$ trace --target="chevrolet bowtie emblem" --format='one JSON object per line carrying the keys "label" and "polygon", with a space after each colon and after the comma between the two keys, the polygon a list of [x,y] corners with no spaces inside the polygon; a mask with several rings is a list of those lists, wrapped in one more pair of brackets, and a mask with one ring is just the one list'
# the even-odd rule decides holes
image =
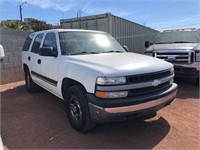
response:
{"label": "chevrolet bowtie emblem", "polygon": [[152,86],[156,87],[156,86],[160,85],[161,81],[157,80],[155,80],[152,82]]}

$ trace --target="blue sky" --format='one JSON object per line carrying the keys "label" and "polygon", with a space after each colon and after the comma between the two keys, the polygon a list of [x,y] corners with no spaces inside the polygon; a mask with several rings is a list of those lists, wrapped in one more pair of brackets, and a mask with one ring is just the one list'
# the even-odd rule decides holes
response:
{"label": "blue sky", "polygon": [[[23,18],[34,18],[39,19],[51,24],[59,24],[60,19],[71,18],[75,18],[79,9],[82,9],[82,16],[94,15],[104,13],[110,12],[114,15],[130,20],[137,23],[145,25],[154,29],[160,30],[178,28],[200,28],[200,0],[26,0],[27,4],[23,4]],[[15,19],[19,19],[19,4],[22,4],[25,0],[0,0],[0,20]]]}

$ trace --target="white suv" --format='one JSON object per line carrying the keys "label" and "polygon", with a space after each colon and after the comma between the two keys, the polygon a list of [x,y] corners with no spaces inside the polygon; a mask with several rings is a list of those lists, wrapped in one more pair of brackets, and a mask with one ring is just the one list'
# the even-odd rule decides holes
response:
{"label": "white suv", "polygon": [[116,121],[133,118],[150,114],[155,114],[156,111],[171,103],[175,98],[177,91],[177,85],[173,81],[174,76],[173,65],[162,60],[142,55],[126,52],[124,48],[110,35],[104,32],[85,30],[77,30],[55,29],[33,33],[29,35],[23,47],[22,56],[23,67],[25,74],[26,88],[31,92],[38,91],[42,87],[65,101],[65,105],[66,111],[69,121],[74,129],[81,132],[85,132],[94,127],[95,123]]}

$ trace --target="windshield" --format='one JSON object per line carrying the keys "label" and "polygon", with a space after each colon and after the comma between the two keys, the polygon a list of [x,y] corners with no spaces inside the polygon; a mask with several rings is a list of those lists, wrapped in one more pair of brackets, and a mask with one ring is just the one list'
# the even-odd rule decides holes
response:
{"label": "windshield", "polygon": [[158,34],[158,36],[156,38],[154,43],[156,44],[160,44],[175,43],[199,43],[200,41],[200,36],[198,32],[196,31],[175,31],[171,32],[165,32]]}
{"label": "windshield", "polygon": [[102,33],[86,32],[80,32],[77,31],[73,32],[61,32],[59,33],[60,43],[62,54],[63,55],[72,55],[91,54],[103,53],[116,52],[125,52],[125,51],[119,43],[110,35],[106,33]]}

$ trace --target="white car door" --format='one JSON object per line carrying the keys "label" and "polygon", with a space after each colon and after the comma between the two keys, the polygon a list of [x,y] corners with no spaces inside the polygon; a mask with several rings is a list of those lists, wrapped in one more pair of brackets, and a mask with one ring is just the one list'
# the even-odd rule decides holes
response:
{"label": "white car door", "polygon": [[60,58],[59,60],[60,53],[58,50],[58,44],[56,38],[56,33],[52,32],[47,32],[45,36],[43,42],[42,47],[52,47],[54,52],[58,55],[56,56],[40,56],[40,60],[41,62],[40,67],[42,67],[42,69],[40,73],[40,77],[43,79],[42,84],[46,89],[60,97],[61,93],[60,92],[60,86],[58,81],[59,79],[59,66]]}

